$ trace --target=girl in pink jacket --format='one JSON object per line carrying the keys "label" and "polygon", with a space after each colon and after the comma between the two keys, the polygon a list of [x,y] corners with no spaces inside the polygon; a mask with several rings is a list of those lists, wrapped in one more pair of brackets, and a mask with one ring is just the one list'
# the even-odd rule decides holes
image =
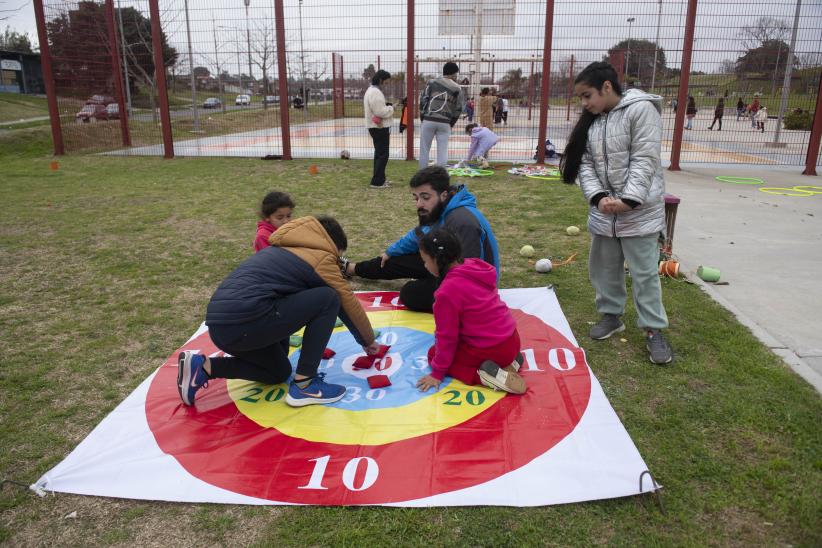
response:
{"label": "girl in pink jacket", "polygon": [[518,373],[522,360],[519,337],[514,319],[508,307],[500,300],[496,285],[496,269],[478,258],[462,259],[460,241],[454,233],[444,228],[437,228],[427,233],[420,241],[420,254],[426,269],[441,280],[434,296],[435,343],[427,353],[432,372],[418,380],[417,387],[422,391],[439,387],[445,376],[448,375],[468,385],[482,384],[491,388],[521,395],[526,391],[525,381]]}

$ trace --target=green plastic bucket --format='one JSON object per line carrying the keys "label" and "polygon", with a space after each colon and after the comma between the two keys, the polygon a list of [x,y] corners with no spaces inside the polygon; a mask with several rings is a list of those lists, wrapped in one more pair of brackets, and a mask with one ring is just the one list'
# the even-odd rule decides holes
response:
{"label": "green plastic bucket", "polygon": [[720,278],[720,270],[712,267],[704,266],[698,266],[697,273],[698,277],[704,281],[709,282],[717,282]]}

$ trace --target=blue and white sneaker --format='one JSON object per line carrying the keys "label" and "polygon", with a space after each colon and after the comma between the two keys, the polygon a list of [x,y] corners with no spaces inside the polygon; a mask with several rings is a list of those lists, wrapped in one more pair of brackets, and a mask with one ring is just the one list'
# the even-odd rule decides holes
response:
{"label": "blue and white sneaker", "polygon": [[200,388],[207,387],[208,380],[209,378],[203,366],[206,360],[205,356],[201,354],[196,354],[191,351],[184,351],[179,354],[178,359],[178,376],[177,383],[180,396],[184,404],[190,406],[194,404],[195,394]]}
{"label": "blue and white sneaker", "polygon": [[305,388],[300,388],[293,380],[290,385],[288,393],[286,396],[286,403],[293,407],[298,407],[317,404],[324,404],[336,402],[343,398],[346,392],[346,387],[341,385],[329,384],[324,381],[325,373],[318,373]]}

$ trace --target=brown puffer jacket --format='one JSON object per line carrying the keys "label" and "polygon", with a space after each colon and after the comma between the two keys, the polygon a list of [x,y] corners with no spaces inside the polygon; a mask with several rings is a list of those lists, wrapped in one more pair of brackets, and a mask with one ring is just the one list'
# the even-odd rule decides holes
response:
{"label": "brown puffer jacket", "polygon": [[311,266],[327,285],[335,290],[340,297],[341,308],[355,326],[366,346],[374,342],[374,332],[367,315],[342,274],[338,259],[338,251],[334,243],[316,218],[308,216],[299,218],[280,227],[268,240],[271,245],[283,248],[297,256]]}

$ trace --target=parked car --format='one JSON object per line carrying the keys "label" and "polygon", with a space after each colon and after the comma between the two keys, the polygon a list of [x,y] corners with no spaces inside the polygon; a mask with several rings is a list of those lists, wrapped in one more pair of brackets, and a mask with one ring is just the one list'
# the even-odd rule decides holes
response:
{"label": "parked car", "polygon": [[263,104],[278,104],[279,102],[279,96],[271,95],[266,95],[263,100]]}
{"label": "parked car", "polygon": [[110,96],[95,94],[90,97],[90,98],[86,100],[86,104],[95,104],[104,106],[116,102],[115,98]]}
{"label": "parked car", "polygon": [[101,104],[87,103],[82,107],[80,111],[76,113],[75,118],[77,122],[87,123],[97,121],[99,115],[106,112],[106,106]]}
{"label": "parked car", "polygon": [[217,98],[211,97],[212,98],[207,98],[203,104],[204,109],[212,109],[220,108],[222,105],[221,101]]}
{"label": "parked car", "polygon": [[251,104],[251,99],[249,95],[242,94],[237,96],[235,100],[235,105],[238,106],[247,106]]}
{"label": "parked car", "polygon": [[119,111],[119,105],[116,103],[111,103],[106,105],[105,109],[94,113],[94,117],[99,120],[112,120],[120,118]]}

